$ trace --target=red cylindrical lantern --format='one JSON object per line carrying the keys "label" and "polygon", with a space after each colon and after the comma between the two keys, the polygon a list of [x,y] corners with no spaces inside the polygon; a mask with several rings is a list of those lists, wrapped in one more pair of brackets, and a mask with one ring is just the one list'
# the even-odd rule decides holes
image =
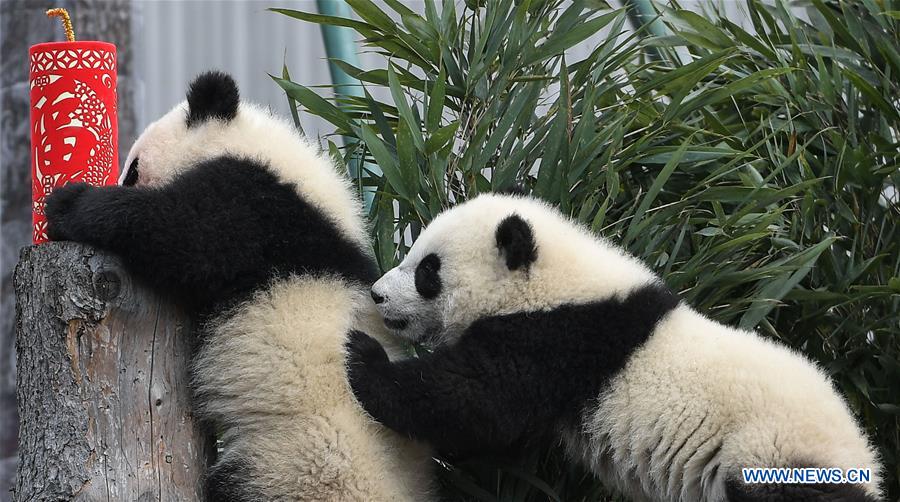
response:
{"label": "red cylindrical lantern", "polygon": [[73,182],[84,182],[97,186],[116,184],[118,177],[116,87],[116,46],[110,43],[94,41],[75,41],[65,14],[68,41],[37,44],[30,48],[31,136],[32,191],[33,195],[33,243],[47,242],[44,200],[54,187]]}

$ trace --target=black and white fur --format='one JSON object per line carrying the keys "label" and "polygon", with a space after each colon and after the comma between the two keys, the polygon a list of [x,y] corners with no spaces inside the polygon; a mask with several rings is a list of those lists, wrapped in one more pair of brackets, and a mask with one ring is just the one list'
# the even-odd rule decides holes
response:
{"label": "black and white fur", "polygon": [[377,274],[359,204],[347,179],[290,126],[260,108],[240,102],[234,80],[221,73],[207,73],[192,82],[186,101],[147,128],[134,145],[121,178],[125,186],[96,188],[81,184],[56,189],[47,203],[50,238],[86,242],[119,254],[129,268],[150,284],[195,308],[203,320],[202,343],[193,365],[195,405],[218,429],[225,449],[207,476],[207,500],[224,501],[294,500],[313,501],[416,501],[429,499],[428,451],[372,421],[354,400],[346,376],[344,344],[348,333],[354,329],[378,330],[381,323],[367,290]]}
{"label": "black and white fur", "polygon": [[[403,336],[434,345],[435,351],[417,359],[391,363],[375,341],[358,332],[351,340],[351,387],[366,409],[380,422],[411,437],[427,441],[449,456],[513,452],[542,439],[557,440],[604,481],[639,501],[873,501],[879,499],[877,457],[825,373],[801,355],[750,332],[733,329],[710,320],[683,303],[640,261],[592,234],[542,202],[526,197],[484,195],[441,214],[422,233],[403,262],[376,282],[371,291],[388,327]],[[873,482],[854,485],[745,485],[739,478],[742,467],[809,467],[872,468]]]}

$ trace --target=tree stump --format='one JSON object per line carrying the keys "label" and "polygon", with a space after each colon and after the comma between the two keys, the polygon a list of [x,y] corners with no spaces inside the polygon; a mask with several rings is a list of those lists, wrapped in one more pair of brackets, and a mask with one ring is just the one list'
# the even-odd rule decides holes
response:
{"label": "tree stump", "polygon": [[19,462],[14,497],[16,501],[71,500],[172,501],[199,500],[202,475],[211,446],[191,413],[188,368],[192,343],[191,322],[182,310],[154,294],[124,271],[119,260],[81,244],[61,242],[23,248],[15,275],[16,309],[17,399],[20,422]]}
{"label": "tree stump", "polygon": [[0,0],[0,31],[3,35],[0,53],[0,106],[3,112],[0,134],[0,212],[3,221],[0,227],[0,502],[8,502],[15,472],[17,448],[17,429],[15,377],[15,350],[13,270],[20,248],[31,242],[32,218],[30,151],[30,124],[29,47],[36,43],[66,40],[59,21],[45,16],[46,9],[57,7],[66,8],[72,16],[77,36],[83,40],[102,40],[115,42],[119,49],[117,73],[119,159],[124,160],[139,131],[137,116],[138,105],[137,93],[141,83],[136,79],[136,69],[140,61],[133,52],[132,26],[141,26],[142,16],[141,2],[126,0]]}

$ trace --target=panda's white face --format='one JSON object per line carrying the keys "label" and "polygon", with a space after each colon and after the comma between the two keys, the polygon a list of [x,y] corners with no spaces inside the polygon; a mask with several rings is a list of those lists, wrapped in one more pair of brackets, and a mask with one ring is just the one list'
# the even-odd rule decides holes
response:
{"label": "panda's white face", "polygon": [[[182,102],[162,117],[148,126],[132,147],[126,159],[125,165],[120,175],[119,184],[127,186],[160,186],[169,181],[186,166],[192,165],[188,159],[174,158],[176,152],[191,151],[194,161],[202,159],[201,152],[191,150],[202,144],[193,140],[192,133],[186,126],[187,102]],[[210,158],[215,152],[207,152]]]}
{"label": "panda's white face", "polygon": [[658,279],[640,262],[570,221],[553,208],[533,198],[492,194],[485,194],[442,213],[420,235],[401,264],[388,272],[372,286],[372,294],[388,328],[398,335],[433,346],[454,342],[471,323],[481,317],[507,313],[544,310],[568,303],[583,303],[625,294],[635,288]]}
{"label": "panda's white face", "polygon": [[234,132],[246,127],[247,105],[241,105],[237,85],[229,75],[213,71],[198,76],[190,85],[186,100],[176,106],[165,115],[147,127],[137,140],[130,151],[119,179],[120,185],[133,186],[159,186],[165,184],[178,174],[202,161],[228,153],[233,142]]}
{"label": "panda's white face", "polygon": [[[388,272],[372,286],[372,295],[387,327],[399,335],[428,344],[441,344],[458,323],[453,314],[461,314],[476,307],[469,303],[479,301],[473,295],[486,293],[471,290],[506,284],[508,272],[498,255],[489,224],[467,229],[460,228],[467,218],[459,213],[463,206],[455,210],[444,213],[423,231],[401,264]],[[466,238],[454,238],[463,234]],[[489,275],[493,281],[486,280]]]}

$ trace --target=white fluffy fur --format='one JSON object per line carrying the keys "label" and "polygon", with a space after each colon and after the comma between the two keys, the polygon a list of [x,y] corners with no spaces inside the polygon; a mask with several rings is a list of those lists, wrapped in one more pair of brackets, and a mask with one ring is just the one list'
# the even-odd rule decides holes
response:
{"label": "white fluffy fur", "polygon": [[[722,326],[682,304],[659,324],[650,339],[632,358],[599,399],[599,406],[585,422],[583,433],[565,436],[572,452],[609,481],[639,500],[725,501],[724,484],[727,475],[738,479],[742,467],[788,467],[811,466],[873,469],[873,481],[863,486],[870,495],[879,498],[877,457],[827,376],[805,357],[753,333]],[[720,465],[713,476],[711,466]]]}
{"label": "white fluffy fur", "polygon": [[[212,323],[200,352],[195,359],[195,388],[203,397],[203,412],[225,425],[226,462],[231,455],[248,464],[254,487],[268,500],[339,501],[421,501],[430,499],[430,457],[427,449],[382,427],[370,418],[354,399],[346,377],[344,343],[349,329],[363,330],[381,341],[392,356],[399,354],[397,340],[387,334],[365,287],[328,277],[301,277],[279,281]],[[295,184],[299,194],[329,217],[346,237],[359,244],[364,253],[371,249],[358,199],[354,196],[349,181],[313,146],[303,140],[292,126],[254,105],[241,103],[236,117],[230,121],[212,120],[187,128],[187,103],[182,103],[148,127],[132,148],[125,165],[139,157],[139,186],[162,186],[201,161],[227,154],[256,160],[268,165],[282,181]]]}
{"label": "white fluffy fur", "polygon": [[[863,488],[877,498],[879,462],[858,425],[825,374],[805,357],[750,332],[733,329],[709,320],[682,303],[658,324],[649,341],[635,352],[624,369],[598,398],[598,405],[578,430],[563,430],[561,436],[573,457],[584,462],[602,479],[639,500],[718,502],[724,500],[725,476],[739,476],[741,467],[783,467],[810,466],[872,469],[874,480]],[[408,319],[410,327],[398,333],[415,339],[429,333],[442,332],[433,342],[453,343],[468,325],[482,316],[553,308],[564,303],[581,303],[626,296],[632,290],[659,279],[637,259],[572,222],[548,205],[525,197],[484,195],[441,214],[425,229],[402,264],[381,278],[373,289],[387,299],[377,307],[387,319]],[[539,255],[529,271],[508,271],[495,243],[497,223],[510,214],[517,214],[532,225]],[[432,251],[440,256],[443,290],[435,300],[423,300],[415,290],[414,271],[419,261]],[[714,475],[711,466],[722,465]]]}
{"label": "white fluffy fur", "polygon": [[337,279],[297,277],[279,282],[216,322],[195,362],[195,389],[204,396],[202,413],[226,425],[224,437],[227,453],[237,453],[250,464],[252,485],[270,500],[336,501],[417,501],[427,499],[429,454],[424,449],[373,422],[357,405],[346,378],[344,349],[345,335],[350,329],[366,327],[366,311],[372,308],[366,291]]}

